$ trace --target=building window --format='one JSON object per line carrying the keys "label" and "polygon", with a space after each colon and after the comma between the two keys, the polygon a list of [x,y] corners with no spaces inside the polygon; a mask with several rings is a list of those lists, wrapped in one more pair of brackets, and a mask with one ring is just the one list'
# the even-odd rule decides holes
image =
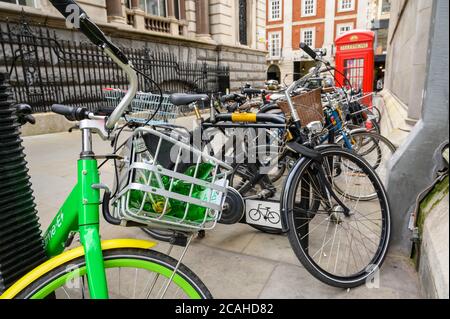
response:
{"label": "building window", "polygon": [[353,25],[352,23],[349,23],[345,24],[338,24],[337,27],[337,36],[339,36],[348,31],[349,31],[353,29]]}
{"label": "building window", "polygon": [[281,32],[272,32],[270,33],[269,34],[269,54],[270,58],[280,58],[281,54]]}
{"label": "building window", "polygon": [[[148,14],[156,16],[160,16],[165,17],[167,16],[167,12],[166,1],[164,0],[140,0],[139,3],[139,7]],[[131,8],[131,0],[128,0],[128,7]]]}
{"label": "building window", "polygon": [[316,15],[316,0],[302,0],[302,12],[301,16],[303,17],[314,16]]}
{"label": "building window", "polygon": [[315,29],[313,28],[306,28],[301,30],[301,42],[303,42],[312,48],[315,48]]}
{"label": "building window", "polygon": [[283,19],[282,18],[282,10],[281,1],[283,0],[269,0],[269,21],[274,21]]}
{"label": "building window", "polygon": [[247,0],[239,0],[239,40],[240,44],[244,45],[248,45],[248,36],[247,31],[248,33],[247,27],[248,23],[247,22]]}
{"label": "building window", "polygon": [[0,2],[12,3],[13,4],[25,6],[37,7],[38,1],[39,0],[0,0]]}
{"label": "building window", "polygon": [[174,12],[175,18],[179,20],[181,18],[180,11],[180,0],[175,0],[174,3]]}
{"label": "building window", "polygon": [[352,11],[354,10],[354,6],[355,2],[354,0],[339,0],[338,8],[338,12],[343,12]]}

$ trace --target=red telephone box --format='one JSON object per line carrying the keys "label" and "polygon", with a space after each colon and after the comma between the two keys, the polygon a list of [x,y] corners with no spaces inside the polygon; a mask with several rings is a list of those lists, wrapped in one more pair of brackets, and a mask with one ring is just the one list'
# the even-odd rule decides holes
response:
{"label": "red telephone box", "polygon": [[339,72],[345,74],[351,84],[353,89],[361,89],[365,93],[373,92],[374,60],[374,52],[373,48],[374,38],[374,32],[363,30],[353,30],[343,34],[335,39],[336,52],[335,59],[335,66],[338,72],[335,72],[335,77],[337,84],[348,85],[348,83],[344,82],[344,77]]}

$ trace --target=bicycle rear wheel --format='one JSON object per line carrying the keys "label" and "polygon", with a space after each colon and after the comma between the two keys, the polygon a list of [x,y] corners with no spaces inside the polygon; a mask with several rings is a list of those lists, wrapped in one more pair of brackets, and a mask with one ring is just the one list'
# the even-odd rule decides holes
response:
{"label": "bicycle rear wheel", "polygon": [[[352,140],[352,150],[357,154],[366,160],[368,164],[372,167],[378,176],[383,181],[385,181],[387,177],[387,164],[397,149],[389,140],[381,135],[374,132],[362,131],[357,132],[350,132],[350,136]],[[337,191],[353,200],[371,200],[377,197],[377,193],[369,194],[354,194],[346,193],[342,190],[339,189],[339,185],[336,185]],[[359,167],[349,167],[357,175],[359,171]],[[336,143],[343,144],[343,140],[341,139]]]}
{"label": "bicycle rear wheel", "polygon": [[372,167],[376,172],[382,181],[386,178],[386,167],[388,162],[396,151],[396,148],[389,139],[379,134],[372,132],[363,132],[350,132],[351,137],[354,142],[352,149],[359,155],[363,157]]}
{"label": "bicycle rear wheel", "polygon": [[[176,266],[177,261],[169,256],[152,250],[130,248],[104,251],[104,264],[107,277],[109,293],[110,298],[117,299],[134,298],[138,299],[161,298],[186,298],[201,299],[212,298],[211,294],[201,280],[188,268],[184,264],[180,265],[167,290],[164,295],[166,285]],[[89,298],[87,283],[85,258],[84,255],[54,269],[33,282],[17,295],[16,298],[29,299],[39,299],[50,296],[53,292],[56,298],[81,299]]]}
{"label": "bicycle rear wheel", "polygon": [[[288,213],[288,238],[293,249],[299,260],[312,275],[323,282],[336,287],[347,288],[356,287],[371,279],[383,262],[387,251],[390,234],[390,213],[387,195],[379,178],[369,164],[351,151],[342,148],[331,147],[320,150],[324,160],[319,164],[311,160],[300,160],[293,169],[288,177],[286,185],[287,196],[286,209]],[[317,178],[320,169],[318,165],[322,167],[329,183],[336,196],[350,211],[348,215],[344,214],[344,209]],[[355,194],[367,190],[378,195],[370,201],[353,200],[344,195],[350,193]],[[344,193],[336,192],[336,184]],[[358,168],[358,174],[348,168]],[[320,200],[320,205],[312,205],[316,200]],[[307,180],[307,190],[303,187]]]}

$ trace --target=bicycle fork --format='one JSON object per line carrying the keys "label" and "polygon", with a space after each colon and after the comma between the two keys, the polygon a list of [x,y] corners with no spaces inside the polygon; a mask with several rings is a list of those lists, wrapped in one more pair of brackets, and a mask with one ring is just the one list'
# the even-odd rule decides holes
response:
{"label": "bicycle fork", "polygon": [[[323,185],[322,190],[321,190],[326,197],[330,202],[331,198],[333,198],[342,209],[345,216],[348,217],[350,216],[350,210],[340,199],[336,194],[334,191],[332,186],[326,176],[322,163],[317,163],[316,168],[318,174],[320,185]],[[331,175],[333,172],[333,167],[334,163],[329,163],[331,171]],[[333,207],[327,207],[330,209]]]}
{"label": "bicycle fork", "polygon": [[90,297],[94,299],[108,299],[108,291],[99,231],[99,218],[100,190],[92,188],[92,184],[99,184],[99,176],[97,166],[97,161],[94,159],[80,159],[78,162],[78,175],[80,199],[78,208],[79,214],[79,228],[80,240],[84,248],[87,274]]}

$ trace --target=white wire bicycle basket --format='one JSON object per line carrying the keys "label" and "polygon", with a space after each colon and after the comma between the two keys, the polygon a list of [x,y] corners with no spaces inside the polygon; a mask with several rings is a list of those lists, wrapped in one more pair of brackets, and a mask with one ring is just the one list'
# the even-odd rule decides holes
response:
{"label": "white wire bicycle basket", "polygon": [[103,95],[106,101],[106,106],[109,107],[116,107],[119,103],[121,99],[125,96],[126,92],[120,89],[108,88],[104,88],[103,90],[102,88]]}
{"label": "white wire bicycle basket", "polygon": [[[133,99],[129,108],[129,112],[127,114],[127,120],[132,122],[145,123],[149,125],[165,124],[179,116],[180,111],[180,107],[176,106],[171,103],[167,94],[163,94],[163,99],[160,107],[160,100],[161,96],[160,94],[156,94],[144,92],[138,92]],[[114,108],[118,105],[120,101],[125,95],[126,91],[120,89],[108,88],[104,88],[102,91],[106,102],[106,106]],[[152,118],[151,122],[148,120]]]}
{"label": "white wire bicycle basket", "polygon": [[231,166],[192,147],[186,140],[169,136],[166,132],[157,131],[148,127],[140,127],[135,129],[127,144],[128,152],[122,163],[117,193],[112,202],[114,216],[124,220],[137,222],[146,225],[151,228],[168,229],[187,232],[210,229],[214,228],[221,214],[226,196],[228,184],[228,177],[232,170]]}
{"label": "white wire bicycle basket", "polygon": [[[127,120],[142,123],[148,122],[149,125],[162,124],[167,123],[171,120],[177,118],[179,114],[179,108],[171,103],[169,99],[169,95],[165,94],[163,96],[162,102],[160,107],[161,95],[152,93],[138,92],[134,98],[131,103],[131,113],[127,116]],[[148,121],[150,117],[152,117],[152,120]]]}

